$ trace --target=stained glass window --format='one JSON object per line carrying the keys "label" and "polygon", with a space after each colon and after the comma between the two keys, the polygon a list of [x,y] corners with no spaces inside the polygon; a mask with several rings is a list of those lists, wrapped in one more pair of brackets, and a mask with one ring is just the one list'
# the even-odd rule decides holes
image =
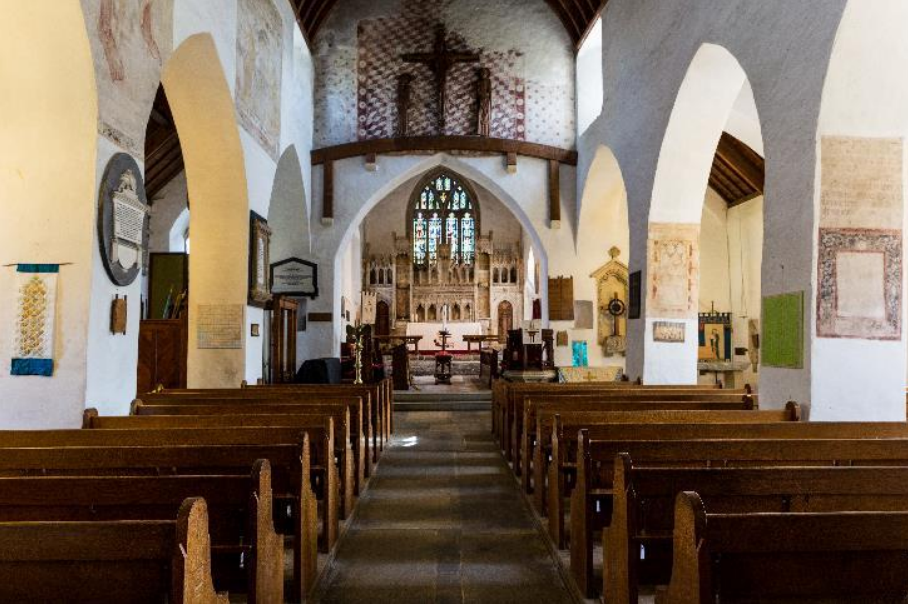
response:
{"label": "stained glass window", "polygon": [[457,180],[446,174],[436,175],[419,193],[414,203],[414,214],[412,231],[413,241],[413,260],[416,265],[435,264],[438,259],[439,245],[446,244],[450,246],[451,260],[456,264],[472,265],[475,258],[475,241],[477,222],[471,198],[467,191]]}

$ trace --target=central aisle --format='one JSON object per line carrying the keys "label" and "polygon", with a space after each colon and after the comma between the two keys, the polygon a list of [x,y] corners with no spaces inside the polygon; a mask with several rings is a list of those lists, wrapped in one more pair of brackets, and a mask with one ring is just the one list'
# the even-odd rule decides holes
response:
{"label": "central aisle", "polygon": [[574,601],[545,542],[491,436],[489,412],[408,412],[395,415],[396,434],[392,447],[384,453],[378,470],[357,506],[353,522],[340,543],[335,561],[327,570],[313,601],[327,603],[437,602],[442,603],[477,602],[514,603],[541,602],[552,604]]}

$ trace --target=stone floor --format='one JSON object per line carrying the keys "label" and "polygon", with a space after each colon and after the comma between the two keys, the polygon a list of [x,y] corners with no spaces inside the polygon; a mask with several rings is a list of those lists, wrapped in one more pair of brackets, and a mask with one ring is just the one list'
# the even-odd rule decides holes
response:
{"label": "stone floor", "polygon": [[566,603],[575,601],[548,546],[489,432],[489,412],[410,412],[397,414],[394,444],[385,454],[338,547],[335,559],[326,568],[312,601],[324,603],[430,603]]}

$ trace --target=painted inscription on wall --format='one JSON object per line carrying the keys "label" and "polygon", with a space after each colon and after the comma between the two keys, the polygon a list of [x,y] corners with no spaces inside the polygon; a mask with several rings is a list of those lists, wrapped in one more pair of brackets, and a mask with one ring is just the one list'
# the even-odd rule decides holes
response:
{"label": "painted inscription on wall", "polygon": [[818,257],[817,334],[821,337],[840,337],[870,339],[899,339],[901,335],[903,180],[903,142],[899,139],[875,138],[825,137],[822,141],[822,179]]}
{"label": "painted inscription on wall", "polygon": [[236,98],[237,113],[242,126],[253,136],[274,159],[278,158],[280,131],[280,97],[281,93],[283,24],[280,14],[270,0],[239,0],[238,7]]}
{"label": "painted inscription on wall", "polygon": [[202,349],[241,349],[243,345],[244,321],[244,306],[236,304],[216,304],[208,305],[200,304],[197,308],[197,348]]}
{"label": "painted inscription on wall", "polygon": [[82,0],[82,6],[96,68],[99,110],[99,133],[136,157],[144,157],[143,141],[150,109],[161,78],[161,70],[172,50],[173,26],[173,0]]}
{"label": "painted inscription on wall", "polygon": [[699,224],[678,224],[656,223],[649,226],[648,255],[648,265],[649,281],[647,291],[647,307],[649,316],[661,318],[690,318],[696,315],[698,308],[699,256]]}

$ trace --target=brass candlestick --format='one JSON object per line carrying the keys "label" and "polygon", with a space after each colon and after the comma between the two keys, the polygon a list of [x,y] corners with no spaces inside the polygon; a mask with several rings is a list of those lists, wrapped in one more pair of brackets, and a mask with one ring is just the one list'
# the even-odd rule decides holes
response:
{"label": "brass candlestick", "polygon": [[363,384],[362,375],[362,352],[363,348],[362,339],[362,334],[357,335],[354,347],[355,355],[355,375],[354,384],[359,385]]}

